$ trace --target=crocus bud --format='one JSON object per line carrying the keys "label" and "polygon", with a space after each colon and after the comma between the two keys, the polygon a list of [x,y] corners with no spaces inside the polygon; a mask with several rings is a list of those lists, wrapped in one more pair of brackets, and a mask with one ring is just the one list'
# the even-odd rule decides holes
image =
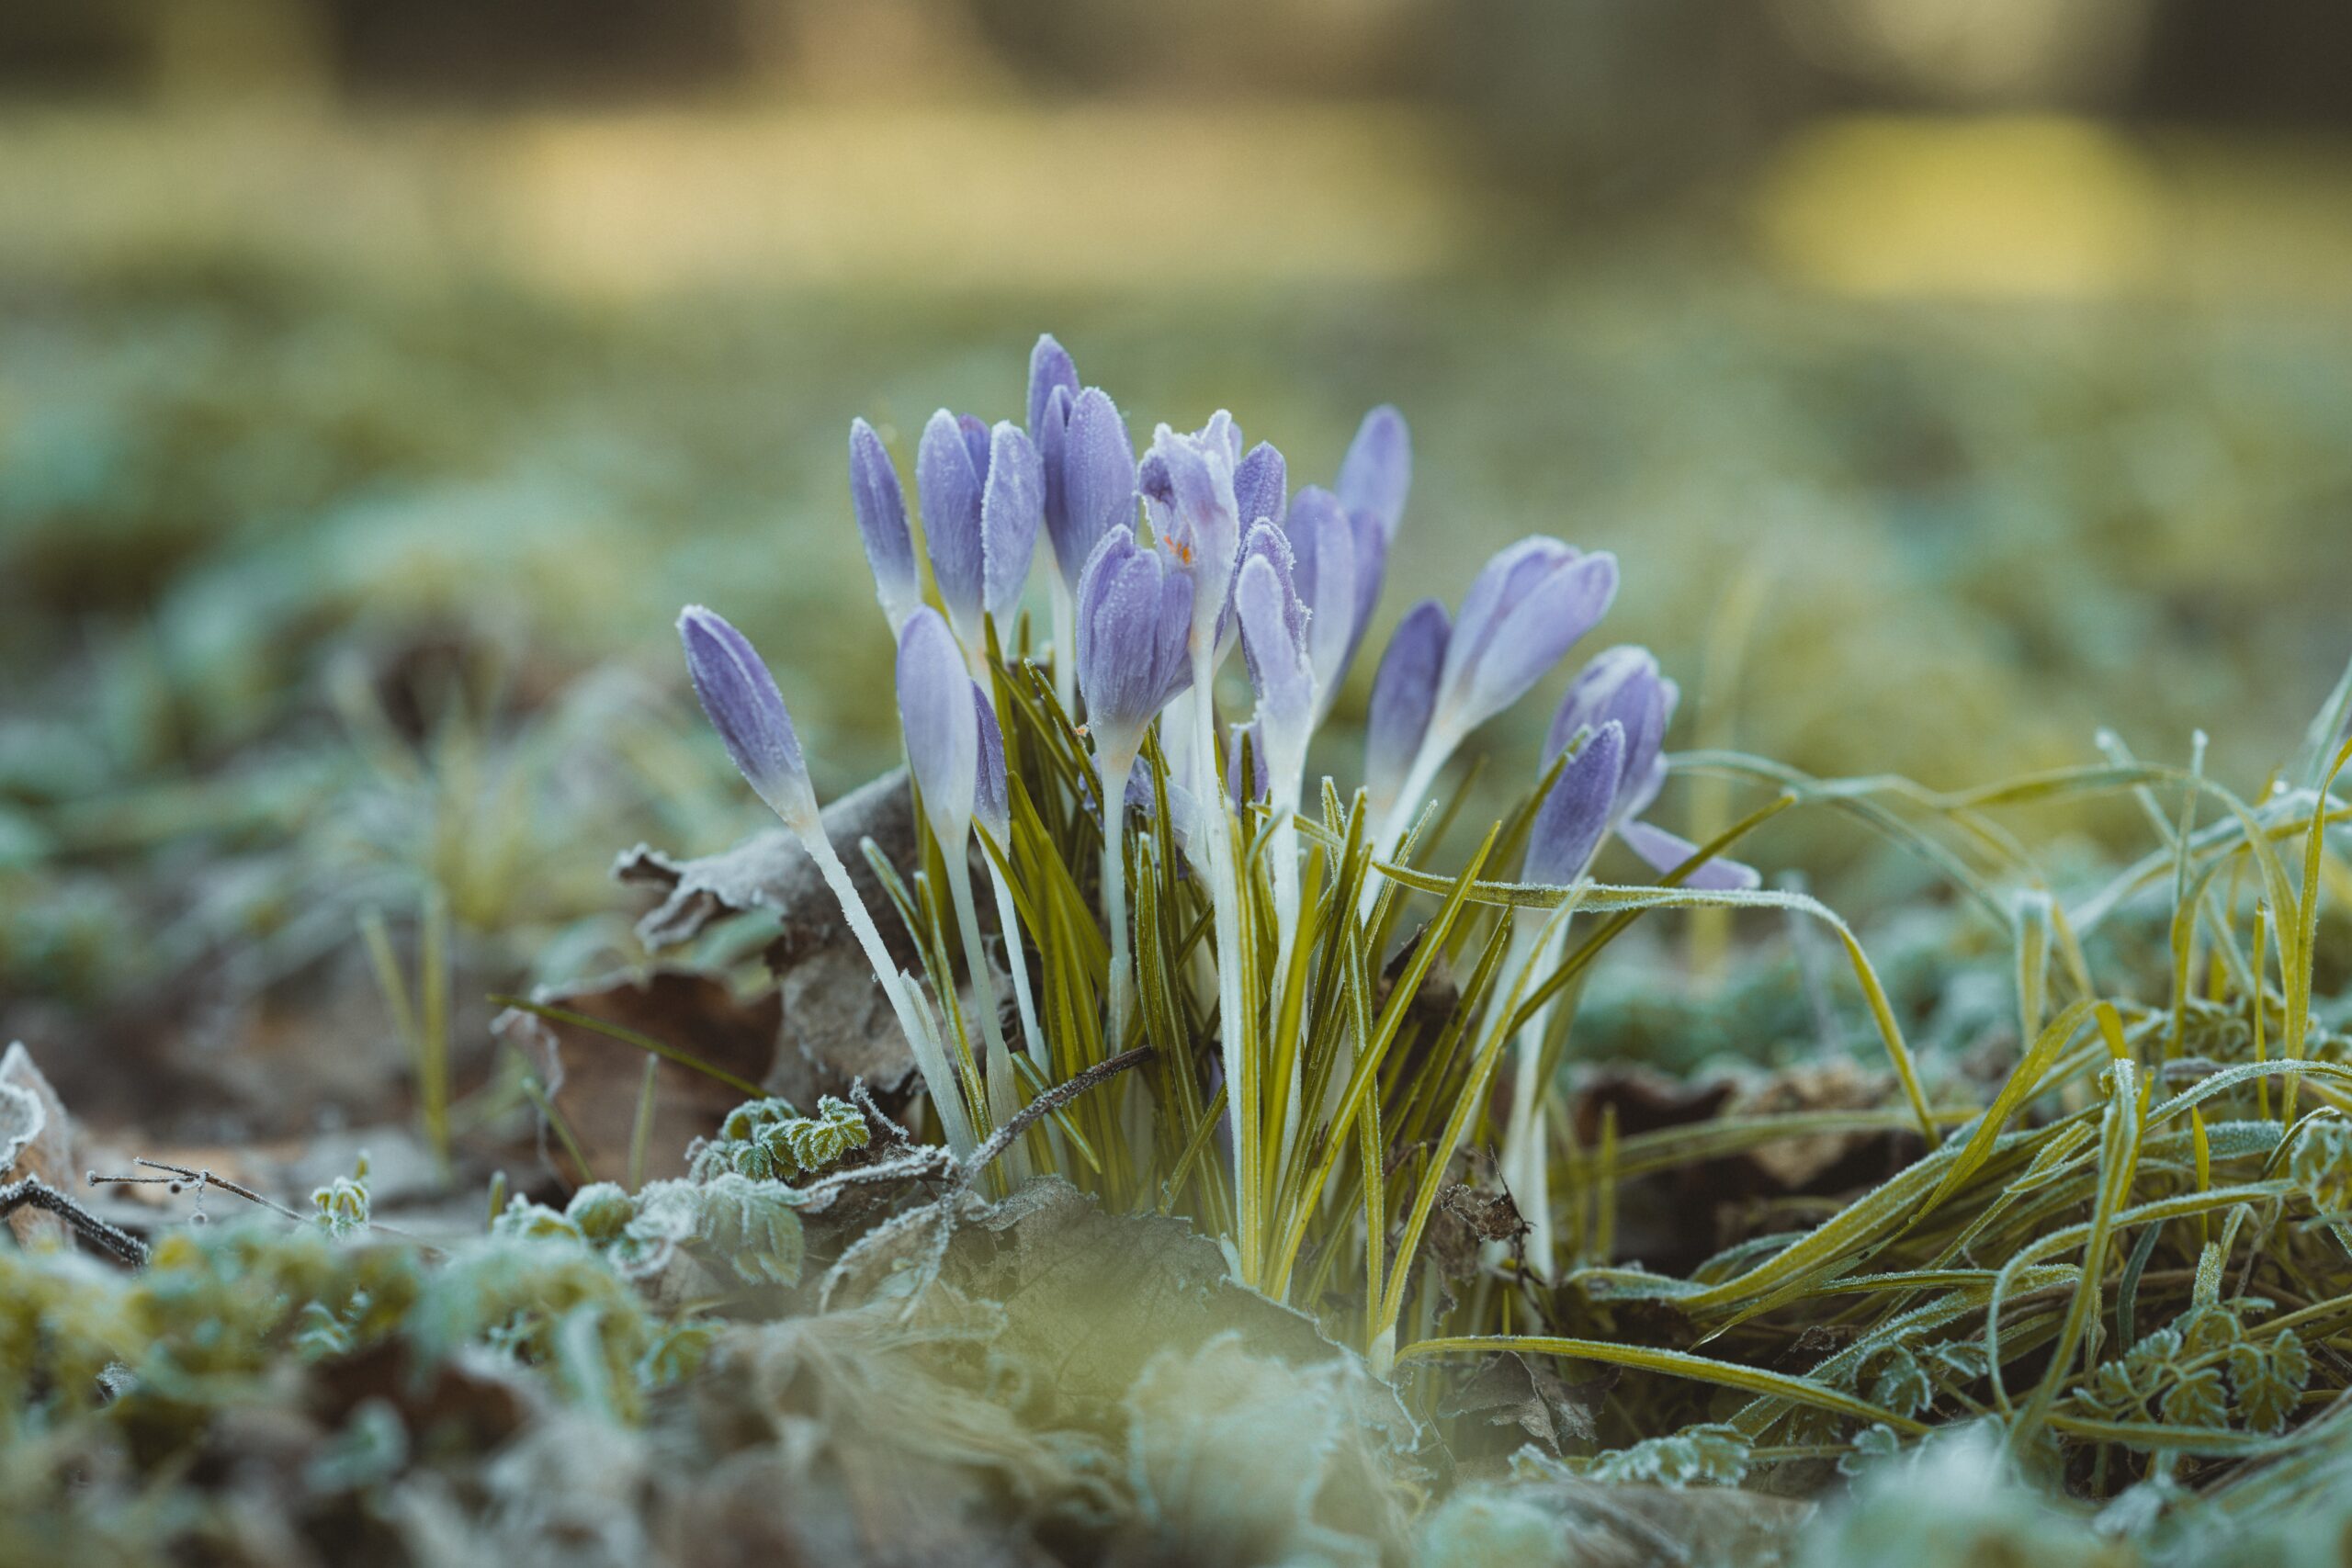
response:
{"label": "crocus bud", "polygon": [[982,493],[983,604],[988,614],[1004,618],[1017,607],[1029,570],[1043,513],[1044,481],[1040,456],[1026,434],[1007,421],[993,427]]}
{"label": "crocus bud", "polygon": [[1179,434],[1164,424],[1158,427],[1153,446],[1139,467],[1138,486],[1149,506],[1161,547],[1194,579],[1193,635],[1194,646],[1205,651],[1215,649],[1242,534],[1233,481],[1239,438],[1228,413],[1219,411],[1199,434]]}
{"label": "crocus bud", "polygon": [[[1098,389],[1086,389],[1069,403],[1066,415],[1057,423],[1049,409],[1039,445],[1046,479],[1045,522],[1057,565],[1072,592],[1098,541],[1114,527],[1133,528],[1136,513],[1136,464],[1125,423],[1110,398]],[[1057,409],[1067,394],[1057,386],[1052,393]]]}
{"label": "crocus bud", "polygon": [[1613,718],[1623,726],[1626,739],[1624,780],[1614,811],[1620,819],[1635,816],[1655,799],[1664,780],[1663,739],[1679,694],[1677,685],[1661,675],[1656,659],[1644,648],[1620,645],[1594,657],[1573,682],[1554,720],[1542,756],[1546,769],[1581,728],[1596,729]]}
{"label": "crocus bud", "polygon": [[1042,446],[1046,424],[1046,409],[1056,390],[1065,394],[1065,412],[1079,395],[1080,384],[1072,358],[1051,334],[1042,334],[1034,347],[1030,360],[1026,412],[1028,433]]}
{"label": "crocus bud", "polygon": [[1001,850],[1010,852],[1010,816],[1006,761],[1000,723],[978,682],[971,683],[978,743],[978,752],[975,786],[974,817]]}
{"label": "crocus bud", "polygon": [[1294,579],[1299,596],[1310,613],[1309,649],[1318,684],[1318,718],[1329,708],[1366,631],[1385,576],[1386,536],[1369,512],[1348,513],[1332,491],[1310,485],[1292,499],[1285,528],[1295,557]]}
{"label": "crocus bud", "polygon": [[1374,814],[1385,813],[1402,789],[1428,729],[1451,635],[1447,614],[1441,602],[1430,598],[1414,605],[1396,626],[1374,676],[1366,724],[1365,784]]}
{"label": "crocus bud", "polygon": [[921,591],[902,491],[887,449],[867,421],[854,419],[850,439],[850,475],[852,501],[864,547],[876,586],[876,596],[895,634],[921,602]]}
{"label": "crocus bud", "polygon": [[974,812],[980,746],[974,712],[974,685],[955,637],[939,614],[926,607],[910,618],[900,637],[897,665],[897,694],[909,761],[933,832],[952,853],[959,852]]}
{"label": "crocus bud", "polygon": [[1403,514],[1411,479],[1411,453],[1408,429],[1401,414],[1393,406],[1382,405],[1367,412],[1342,462],[1335,488],[1348,512],[1364,512],[1378,521],[1385,539],[1393,538]]}
{"label": "crocus bud", "polygon": [[1615,558],[1606,552],[1586,555],[1557,540],[1538,536],[1510,546],[1491,558],[1465,595],[1446,655],[1434,720],[1457,739],[1515,702],[1599,621],[1612,601],[1618,581]]}
{"label": "crocus bud", "polygon": [[1277,776],[1289,782],[1302,764],[1316,710],[1316,681],[1307,649],[1308,616],[1292,583],[1290,549],[1281,531],[1261,522],[1251,529],[1235,592],[1236,613],[1252,685],[1258,696],[1258,720],[1269,761]]}
{"label": "crocus bud", "polygon": [[1098,544],[1082,574],[1077,597],[1075,650],[1077,678],[1098,745],[1131,760],[1147,727],[1171,697],[1190,684],[1189,640],[1193,624],[1194,580],[1164,553],[1138,545],[1131,529],[1114,527]]}
{"label": "crocus bud", "polygon": [[691,680],[700,703],[742,776],[787,826],[803,834],[819,828],[818,807],[800,747],[780,693],[768,668],[743,636],[716,613],[696,604],[683,610],[678,626]]}
{"label": "crocus bud", "polygon": [[1527,882],[1544,886],[1566,886],[1585,872],[1611,826],[1614,801],[1623,778],[1626,740],[1623,726],[1612,718],[1589,736],[1582,748],[1567,761],[1539,809],[1530,829],[1523,876]]}
{"label": "crocus bud", "polygon": [[[1697,846],[1671,832],[1642,820],[1626,820],[1618,825],[1618,837],[1640,858],[1660,873],[1670,872],[1697,853]],[[1702,891],[1746,891],[1759,886],[1761,879],[1756,869],[1726,857],[1710,858],[1683,879],[1681,886]]]}
{"label": "crocus bud", "polygon": [[943,602],[958,627],[976,633],[983,612],[985,591],[981,511],[989,445],[984,439],[976,455],[965,425],[952,412],[941,409],[927,423],[919,444],[916,470],[919,502],[924,524],[927,549]]}

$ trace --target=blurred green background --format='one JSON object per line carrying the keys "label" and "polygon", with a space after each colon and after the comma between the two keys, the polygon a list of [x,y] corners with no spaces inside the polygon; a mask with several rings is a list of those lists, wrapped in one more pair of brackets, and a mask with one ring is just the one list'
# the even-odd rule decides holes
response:
{"label": "blurred green background", "polygon": [[[361,914],[447,904],[462,942],[463,993],[639,960],[605,867],[637,839],[702,853],[759,823],[684,698],[669,619],[693,599],[736,618],[775,663],[828,792],[893,760],[887,642],[849,521],[842,449],[852,415],[873,418],[904,465],[933,407],[1018,414],[1028,344],[1053,330],[1143,432],[1226,408],[1290,457],[1292,482],[1327,481],[1363,410],[1393,400],[1413,423],[1418,477],[1383,612],[1459,592],[1488,549],[1537,530],[1620,553],[1625,589],[1602,641],[1647,641],[1690,694],[1673,743],[1722,739],[1822,773],[1898,771],[1949,787],[2088,757],[2100,725],[2168,759],[2210,730],[2217,773],[2250,790],[2290,748],[2352,645],[2352,99],[2340,91],[2352,14],[2186,0],[1255,0],[1175,6],[1031,0],[20,0],[0,11],[0,1039],[23,1034],[96,1114],[126,1106],[123,1064],[213,1131],[250,1127],[257,1085],[299,1083],[307,1108],[378,1092],[401,1071],[353,935]],[[1909,892],[1833,821],[1788,823],[1763,857],[1862,912]],[[1549,708],[1536,699],[1497,726],[1502,774],[1527,761]],[[2139,827],[2119,813],[2047,821],[2089,844]],[[1368,653],[1327,759],[1346,781]]]}

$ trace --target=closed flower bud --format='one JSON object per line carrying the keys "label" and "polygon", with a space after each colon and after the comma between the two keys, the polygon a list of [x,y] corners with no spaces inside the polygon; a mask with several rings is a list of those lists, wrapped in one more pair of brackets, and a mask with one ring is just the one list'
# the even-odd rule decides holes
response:
{"label": "closed flower bud", "polygon": [[716,613],[696,604],[684,610],[677,624],[696,696],[740,772],[766,804],[794,830],[804,833],[818,828],[818,807],[800,747],[780,693],[768,668],[743,636]]}
{"label": "closed flower bud", "polygon": [[910,617],[900,637],[896,674],[898,701],[909,762],[934,835],[956,853],[973,816],[977,794],[980,747],[974,710],[974,685],[953,633],[935,611],[925,608]]}
{"label": "closed flower bud", "polygon": [[1603,616],[1617,590],[1615,558],[1606,552],[1586,555],[1555,539],[1537,536],[1507,547],[1489,560],[1465,595],[1447,652],[1435,720],[1457,739],[1514,703]]}
{"label": "closed flower bud", "polygon": [[877,598],[895,634],[921,602],[921,590],[902,490],[886,447],[870,425],[862,418],[854,421],[850,439],[850,474],[852,500],[865,554],[876,582]]}

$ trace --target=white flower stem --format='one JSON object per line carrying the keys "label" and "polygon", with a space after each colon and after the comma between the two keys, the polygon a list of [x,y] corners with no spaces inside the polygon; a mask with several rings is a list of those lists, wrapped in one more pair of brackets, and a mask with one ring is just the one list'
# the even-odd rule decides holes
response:
{"label": "white flower stem", "polygon": [[1124,841],[1126,784],[1136,757],[1132,745],[1113,744],[1108,736],[1098,736],[1096,757],[1099,772],[1103,838],[1101,887],[1109,942],[1109,1029],[1103,1044],[1106,1056],[1122,1052],[1135,1005],[1135,985],[1128,923]]}
{"label": "white flower stem", "polygon": [[1257,1058],[1251,1047],[1248,1004],[1242,991],[1242,942],[1240,901],[1234,863],[1231,807],[1219,779],[1213,697],[1214,649],[1196,647],[1193,653],[1193,768],[1196,805],[1203,824],[1217,947],[1220,1030],[1234,1140],[1238,1253],[1242,1283],[1255,1285],[1263,1258],[1259,1134],[1261,1089]]}
{"label": "white flower stem", "polygon": [[839,903],[847,922],[865,953],[905,1035],[933,1100],[951,1149],[959,1159],[968,1156],[978,1145],[958,1083],[938,1039],[888,952],[879,932],[820,823],[799,830],[800,840]]}
{"label": "white flower stem", "polygon": [[1000,927],[1006,947],[1009,968],[1026,1053],[1043,1080],[1052,1083],[1052,1066],[1046,1043],[1036,1012],[1025,963],[1020,959],[1021,936],[1017,906],[1012,887],[1003,872],[991,862],[990,874]]}
{"label": "white flower stem", "polygon": [[[1392,859],[1424,805],[1436,777],[1458,744],[1458,738],[1441,732],[1433,719],[1395,801],[1390,805],[1372,841],[1375,855]],[[1384,882],[1376,874],[1365,879],[1358,911],[1359,919],[1368,919]]]}
{"label": "white flower stem", "polygon": [[[1531,1232],[1526,1247],[1529,1265],[1538,1277],[1549,1281],[1553,1272],[1555,1231],[1549,1195],[1549,1162],[1544,1103],[1548,1085],[1541,1077],[1543,1049],[1556,1002],[1548,999],[1519,1034],[1514,1095],[1500,1156],[1500,1173]],[[1556,964],[1566,942],[1566,922],[1547,931],[1528,961],[1532,975],[1547,972]]]}
{"label": "white flower stem", "polygon": [[[981,940],[968,865],[969,829],[942,846],[943,855],[986,1052],[988,1111],[992,1128],[1007,1126],[1022,1106],[1015,1073],[1002,1031],[994,984]],[[1023,1150],[1017,1145],[1005,1152],[1006,1168],[1016,1181],[1028,1175]]]}

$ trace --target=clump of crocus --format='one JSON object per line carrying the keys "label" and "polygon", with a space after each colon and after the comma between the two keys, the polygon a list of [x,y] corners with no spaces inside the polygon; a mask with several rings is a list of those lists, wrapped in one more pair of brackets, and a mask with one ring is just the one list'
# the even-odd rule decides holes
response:
{"label": "clump of crocus", "polygon": [[[1326,485],[1290,491],[1286,457],[1219,411],[1196,431],[1159,423],[1140,457],[1117,406],[1046,336],[1032,353],[1023,423],[940,411],[922,430],[912,469],[931,572],[925,591],[898,473],[877,432],[857,421],[850,440],[851,503],[898,647],[898,705],[922,819],[922,858],[911,888],[885,877],[922,953],[931,995],[889,964],[825,838],[775,684],[741,639],[706,611],[683,621],[697,690],[746,777],[810,845],[900,1015],[948,1141],[961,1153],[1022,1116],[1037,1089],[1152,1057],[1119,1093],[1059,1110],[1009,1168],[1041,1159],[1119,1202],[1184,1207],[1217,1227],[1240,1278],[1281,1295],[1290,1289],[1311,1227],[1359,1201],[1364,1343],[1379,1357],[1393,1345],[1437,1194],[1512,1048],[1518,1051],[1501,1167],[1536,1230],[1528,1259],[1538,1275],[1552,1269],[1544,1109],[1567,929],[1610,839],[1699,888],[1741,890],[1754,878],[1650,824],[1676,692],[1645,651],[1617,648],[1592,660],[1566,696],[1539,763],[1516,888],[1498,896],[1497,829],[1454,878],[1419,870],[1442,773],[1479,727],[1532,691],[1606,615],[1618,582],[1615,558],[1537,536],[1487,560],[1452,615],[1433,598],[1405,612],[1372,676],[1361,786],[1314,773],[1314,745],[1367,641],[1413,480],[1409,431],[1393,407],[1368,412]],[[1023,1050],[1013,1052],[970,885],[975,835],[989,865]],[[1040,534],[1049,558],[1050,641],[1033,641],[1023,599]],[[1442,1026],[1411,1015],[1443,953],[1457,964]],[[1237,646],[1248,675],[1248,711],[1219,714],[1220,677]],[[1440,899],[1428,922],[1399,920],[1407,902]],[[1417,1067],[1402,1073],[1393,1052],[1409,1039]]]}

